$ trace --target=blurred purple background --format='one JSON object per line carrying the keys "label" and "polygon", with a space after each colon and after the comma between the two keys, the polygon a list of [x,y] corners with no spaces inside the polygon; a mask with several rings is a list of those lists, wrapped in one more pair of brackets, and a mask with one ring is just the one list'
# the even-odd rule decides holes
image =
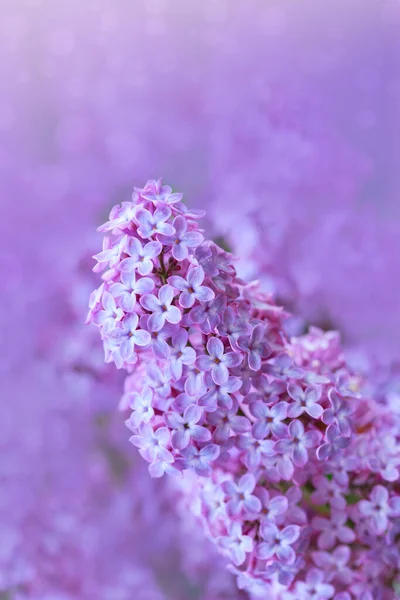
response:
{"label": "blurred purple background", "polygon": [[399,353],[400,299],[400,74],[399,49],[400,3],[394,0],[343,0],[338,2],[246,0],[201,0],[95,0],[2,0],[0,24],[0,255],[3,267],[0,291],[0,447],[0,598],[139,600],[242,598],[229,575],[195,529],[178,514],[173,490],[166,483],[153,482],[126,439],[122,416],[116,409],[123,385],[118,375],[104,367],[96,335],[82,325],[92,281],[90,256],[101,246],[94,232],[114,203],[130,199],[132,186],[160,176],[183,193],[188,204],[208,209],[208,231],[238,254],[243,275],[260,278],[301,320],[339,329],[348,350],[377,365],[397,362]]}

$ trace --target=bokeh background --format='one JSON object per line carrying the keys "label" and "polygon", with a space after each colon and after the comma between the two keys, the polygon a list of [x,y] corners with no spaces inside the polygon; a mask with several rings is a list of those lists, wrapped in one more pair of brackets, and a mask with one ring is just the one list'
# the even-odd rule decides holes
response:
{"label": "bokeh background", "polygon": [[396,0],[200,0],[0,0],[0,357],[0,598],[50,600],[211,600],[245,598],[183,510],[168,482],[152,481],[128,440],[118,402],[123,386],[119,374],[105,367],[96,334],[83,326],[89,290],[94,286],[91,257],[101,246],[95,232],[113,204],[130,198],[132,187],[159,176],[185,194],[187,204],[208,210],[207,232],[241,257],[237,267],[247,278],[259,278],[296,316],[292,325],[298,332],[309,323],[339,330],[350,358],[362,369],[385,369],[398,373],[400,314],[400,3]]}

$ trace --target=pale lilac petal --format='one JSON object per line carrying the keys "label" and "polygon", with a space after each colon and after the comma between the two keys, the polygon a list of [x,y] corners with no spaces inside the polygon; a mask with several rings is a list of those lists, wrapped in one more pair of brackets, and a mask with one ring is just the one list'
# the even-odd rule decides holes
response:
{"label": "pale lilac petal", "polygon": [[165,317],[163,313],[153,313],[149,318],[148,323],[148,327],[150,331],[155,332],[160,331],[163,327],[165,323]]}
{"label": "pale lilac petal", "polygon": [[152,294],[146,294],[140,299],[140,303],[143,307],[146,310],[154,312],[159,310],[160,306],[160,303],[157,297]]}
{"label": "pale lilac petal", "polygon": [[136,284],[135,289],[136,293],[141,294],[146,294],[150,292],[154,289],[155,285],[153,280],[150,278],[145,277],[143,278],[138,280]]}
{"label": "pale lilac petal", "polygon": [[191,308],[193,305],[196,299],[194,293],[190,293],[186,291],[185,291],[180,294],[179,300],[179,304],[183,307],[181,308]]}
{"label": "pale lilac petal", "polygon": [[185,243],[185,245],[191,248],[196,247],[202,244],[204,237],[200,232],[196,231],[190,231],[188,232],[187,232],[184,239]]}
{"label": "pale lilac petal", "polygon": [[301,467],[305,466],[307,464],[308,460],[308,454],[306,449],[302,446],[294,446],[293,451],[293,461],[296,466]]}
{"label": "pale lilac petal", "polygon": [[139,346],[145,346],[151,343],[151,337],[150,333],[144,330],[137,330],[132,334],[132,338],[135,344]]}
{"label": "pale lilac petal", "polygon": [[169,285],[168,284],[164,285],[160,288],[158,296],[159,300],[159,304],[164,305],[170,305],[174,297],[174,292],[173,288]]}
{"label": "pale lilac petal", "polygon": [[188,288],[187,283],[185,279],[179,276],[172,276],[168,279],[168,283],[172,286],[180,291],[184,291]]}
{"label": "pale lilac petal", "polygon": [[223,343],[219,339],[215,337],[212,337],[208,340],[207,345],[207,350],[209,353],[211,357],[221,359],[221,356],[222,358],[224,352],[224,348]]}
{"label": "pale lilac petal", "polygon": [[207,302],[211,302],[215,297],[215,293],[209,288],[205,286],[201,286],[196,289],[196,290],[195,294],[197,299],[201,302],[205,303]]}
{"label": "pale lilac petal", "polygon": [[165,314],[165,317],[168,322],[172,324],[177,324],[181,321],[182,315],[179,309],[175,306],[170,306]]}
{"label": "pale lilac petal", "polygon": [[204,271],[202,267],[198,266],[199,267],[194,267],[190,269],[187,275],[187,281],[190,287],[192,287],[195,291],[201,285],[204,279]]}
{"label": "pale lilac petal", "polygon": [[174,243],[172,247],[172,254],[174,258],[178,261],[182,261],[187,259],[188,257],[188,250],[185,244],[183,243]]}
{"label": "pale lilac petal", "polygon": [[229,372],[227,368],[224,364],[221,363],[217,365],[216,366],[215,362],[211,372],[212,377],[214,381],[217,385],[222,385],[228,381],[229,376]]}

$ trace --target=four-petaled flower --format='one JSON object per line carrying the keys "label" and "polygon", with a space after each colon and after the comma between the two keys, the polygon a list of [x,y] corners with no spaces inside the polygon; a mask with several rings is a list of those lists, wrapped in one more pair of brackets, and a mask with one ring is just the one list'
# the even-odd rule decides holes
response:
{"label": "four-petaled flower", "polygon": [[196,359],[196,352],[191,346],[187,346],[188,340],[188,334],[186,330],[180,327],[172,336],[171,345],[171,350],[169,362],[170,371],[172,376],[175,381],[178,381],[182,376],[183,365],[191,365],[195,363]]}
{"label": "four-petaled flower", "polygon": [[282,454],[287,454],[289,453],[294,464],[299,467],[304,467],[308,461],[308,455],[307,448],[312,448],[318,445],[321,438],[321,433],[316,430],[309,430],[305,432],[304,427],[301,421],[295,420],[290,423],[287,434],[287,439],[282,439],[276,442],[275,447],[276,451]]}
{"label": "four-petaled flower", "polygon": [[165,233],[165,235],[160,235],[158,239],[163,245],[172,246],[172,256],[178,261],[182,261],[188,258],[189,252],[188,248],[196,248],[203,242],[204,236],[198,231],[187,230],[187,219],[180,215],[174,218],[173,225],[174,233]]}
{"label": "four-petaled flower", "polygon": [[250,368],[255,371],[259,371],[262,363],[262,359],[270,355],[271,351],[269,346],[265,341],[266,326],[262,323],[258,323],[253,329],[250,336],[246,335],[239,336],[237,343],[239,348],[248,353],[248,363]]}
{"label": "four-petaled flower", "polygon": [[136,211],[135,215],[135,219],[139,226],[137,230],[139,235],[143,238],[149,238],[157,234],[163,234],[169,236],[174,234],[175,231],[174,226],[167,222],[171,214],[171,209],[165,205],[159,205],[153,213],[143,207],[139,207]]}
{"label": "four-petaled flower", "polygon": [[252,495],[256,485],[256,480],[253,474],[247,473],[239,479],[238,483],[228,480],[221,485],[228,498],[227,507],[227,514],[231,516],[238,515],[244,510],[251,513],[258,513],[261,509],[261,502],[258,497]]}
{"label": "four-petaled flower", "polygon": [[150,343],[151,339],[149,332],[137,328],[138,322],[138,317],[136,313],[132,313],[124,318],[120,327],[112,330],[110,336],[110,340],[114,341],[115,345],[113,356],[117,366],[122,365],[124,361],[125,363],[136,362],[135,351],[135,345],[140,346],[146,346]]}
{"label": "four-petaled flower", "polygon": [[383,534],[386,530],[388,526],[390,516],[394,516],[398,517],[400,514],[400,496],[389,497],[389,492],[383,485],[376,485],[373,489],[370,495],[370,500],[360,500],[358,506],[360,514],[370,519],[372,530],[378,535]]}
{"label": "four-petaled flower", "polygon": [[314,517],[311,522],[313,529],[320,532],[318,539],[318,547],[323,550],[329,549],[333,548],[338,539],[342,543],[352,543],[356,538],[355,532],[346,525],[348,517],[346,511],[340,511],[332,510],[331,514],[329,519],[318,516]]}
{"label": "four-petaled flower", "polygon": [[273,522],[265,520],[261,525],[260,530],[261,537],[264,541],[258,544],[256,551],[256,555],[259,559],[266,560],[272,558],[275,554],[281,562],[288,564],[293,564],[296,558],[296,554],[292,546],[300,536],[300,527],[296,525],[288,525],[282,529],[277,527]]}
{"label": "four-petaled flower", "polygon": [[176,459],[176,465],[184,469],[192,469],[199,475],[209,477],[212,472],[212,464],[218,457],[220,453],[220,447],[215,444],[209,444],[200,450],[191,445],[182,450],[182,459]]}
{"label": "four-petaled flower", "polygon": [[287,354],[281,354],[271,360],[267,362],[264,368],[267,373],[271,375],[278,379],[288,379],[286,378],[298,379],[302,378],[305,372],[300,368],[295,366],[291,357]]}
{"label": "four-petaled flower", "polygon": [[297,418],[305,412],[310,416],[316,419],[320,418],[323,412],[323,408],[319,403],[321,396],[321,386],[309,386],[304,390],[299,386],[293,383],[288,383],[287,390],[289,395],[295,402],[291,403],[288,409],[288,416],[291,418]]}
{"label": "four-petaled flower", "polygon": [[170,433],[167,427],[162,427],[154,431],[152,426],[148,423],[145,423],[140,426],[138,435],[131,436],[130,440],[132,444],[139,448],[139,452],[144,458],[150,462],[154,462],[159,459],[169,462],[172,456],[170,452],[167,448],[170,440]]}
{"label": "four-petaled flower", "polygon": [[176,449],[181,450],[187,447],[192,439],[198,442],[206,442],[211,440],[211,432],[205,427],[198,425],[203,413],[200,407],[193,405],[187,407],[182,416],[176,413],[171,413],[166,416],[166,421],[168,425],[173,431],[171,440],[173,448]]}
{"label": "four-petaled flower", "polygon": [[335,422],[334,424],[328,426],[325,435],[325,440],[323,444],[317,449],[317,458],[322,461],[329,460],[327,459],[333,458],[345,448],[349,445],[349,438],[344,437],[340,435],[339,429]]}
{"label": "four-petaled flower", "polygon": [[148,182],[145,189],[140,190],[140,195],[145,199],[151,202],[156,205],[161,204],[167,204],[172,205],[180,202],[183,196],[183,193],[172,193],[172,188],[168,185],[161,185],[161,179],[156,181]]}
{"label": "four-petaled flower", "polygon": [[201,266],[198,267],[193,267],[189,270],[185,279],[179,276],[173,276],[169,278],[168,283],[181,292],[179,299],[179,304],[184,308],[191,308],[197,299],[201,303],[209,302],[213,300],[215,296],[214,292],[208,287],[202,285],[204,278],[204,272]]}
{"label": "four-petaled flower", "polygon": [[126,425],[134,432],[142,423],[149,423],[152,419],[154,415],[154,410],[152,406],[153,392],[147,385],[140,394],[137,392],[132,392],[129,394],[130,406],[133,410],[130,416],[126,421]]}
{"label": "four-petaled flower", "polygon": [[115,300],[113,296],[110,292],[104,291],[101,302],[103,309],[93,314],[93,322],[102,327],[103,334],[105,335],[115,328],[116,324],[122,320],[124,316],[124,312],[121,308],[116,306]]}
{"label": "four-petaled flower", "polygon": [[323,413],[322,419],[325,424],[330,425],[334,422],[337,426],[339,431],[343,436],[348,437],[351,435],[351,428],[348,416],[349,417],[353,411],[353,408],[348,401],[342,399],[332,387],[327,394],[331,405],[331,408],[326,409]]}
{"label": "four-petaled flower", "polygon": [[285,437],[287,430],[287,426],[282,422],[287,416],[288,403],[281,401],[271,407],[262,402],[258,401],[250,404],[250,412],[258,421],[252,425],[252,434],[257,439],[263,439],[267,437],[271,431],[278,438]]}
{"label": "four-petaled flower", "polygon": [[253,549],[253,539],[247,535],[243,535],[242,529],[240,523],[234,522],[229,526],[228,535],[224,537],[220,537],[218,541],[221,547],[228,550],[235,565],[240,566],[246,560],[246,554],[251,552]]}
{"label": "four-petaled flower", "polygon": [[114,297],[119,299],[119,303],[123,310],[129,313],[133,312],[136,302],[136,295],[146,294],[152,291],[155,285],[153,280],[151,278],[145,277],[136,280],[135,271],[129,272],[121,272],[121,283],[117,282],[110,286],[110,292]]}
{"label": "four-petaled flower", "polygon": [[329,600],[335,593],[335,588],[330,584],[325,582],[324,576],[324,572],[316,568],[310,568],[306,575],[305,582],[299,580],[296,584],[295,590],[301,600]]}
{"label": "four-petaled flower", "polygon": [[148,321],[148,326],[150,331],[158,331],[162,329],[166,321],[173,324],[180,322],[182,315],[179,309],[175,306],[172,303],[174,296],[174,292],[172,287],[168,285],[164,285],[159,290],[158,297],[152,294],[146,294],[139,300],[144,309],[149,311],[152,313]]}
{"label": "four-petaled flower", "polygon": [[229,368],[237,367],[242,361],[242,356],[238,353],[231,352],[225,353],[225,349],[221,340],[215,337],[211,337],[206,344],[208,354],[203,355],[198,358],[196,364],[199,369],[203,371],[211,371],[211,375],[215,383],[221,385],[227,382],[229,378]]}
{"label": "four-petaled flower", "polygon": [[133,237],[129,237],[123,252],[129,256],[123,259],[120,264],[119,267],[122,272],[126,271],[131,272],[137,270],[143,277],[149,274],[153,271],[154,265],[153,260],[161,253],[162,245],[157,241],[151,241],[144,245],[138,239]]}
{"label": "four-petaled flower", "polygon": [[277,495],[271,497],[268,491],[264,487],[259,491],[259,495],[262,505],[261,513],[264,519],[274,522],[276,517],[278,517],[283,514],[288,510],[289,504],[288,500],[285,496]]}

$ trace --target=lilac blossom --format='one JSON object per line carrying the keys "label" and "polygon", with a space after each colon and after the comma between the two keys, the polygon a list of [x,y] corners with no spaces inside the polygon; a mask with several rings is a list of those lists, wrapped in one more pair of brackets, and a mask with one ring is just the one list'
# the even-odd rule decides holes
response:
{"label": "lilac blossom", "polygon": [[150,241],[143,246],[141,241],[137,238],[129,237],[125,245],[124,252],[128,257],[123,259],[120,264],[120,271],[133,272],[137,269],[138,273],[143,276],[149,275],[154,270],[154,260],[161,252],[162,246],[160,242],[156,241]]}
{"label": "lilac blossom", "polygon": [[287,415],[288,404],[285,402],[279,402],[271,407],[262,402],[255,402],[250,404],[250,412],[257,420],[252,427],[252,434],[257,439],[263,439],[267,437],[270,432],[278,438],[282,438],[286,436],[287,430],[287,426],[282,421],[286,419]]}
{"label": "lilac blossom", "polygon": [[165,205],[159,205],[153,213],[143,207],[139,206],[135,213],[135,220],[139,226],[137,230],[139,235],[143,238],[149,238],[157,234],[173,235],[175,230],[173,226],[167,222],[171,214],[171,209]]}
{"label": "lilac blossom", "polygon": [[121,365],[125,362],[136,362],[135,344],[140,347],[147,346],[150,342],[150,334],[146,331],[137,328],[139,319],[135,313],[131,313],[129,316],[125,316],[119,328],[116,328],[111,331],[110,340],[115,343],[115,348],[113,348],[112,353],[113,358],[117,366]]}
{"label": "lilac blossom", "polygon": [[289,504],[288,499],[284,496],[280,495],[272,496],[269,493],[266,489],[261,489],[259,492],[259,496],[262,504],[262,508],[261,512],[264,518],[270,521],[274,522],[276,518],[281,516],[288,510]]}
{"label": "lilac blossom", "polygon": [[390,498],[388,490],[383,485],[377,485],[372,489],[369,500],[361,500],[358,505],[360,513],[371,521],[372,528],[377,535],[384,533],[388,526],[390,516],[400,516],[400,496],[395,496]]}
{"label": "lilac blossom", "polygon": [[329,504],[333,509],[343,510],[346,506],[346,501],[344,497],[345,488],[339,486],[335,479],[329,480],[326,476],[319,475],[313,478],[313,483],[315,490],[311,495],[311,501],[315,504],[320,505]]}
{"label": "lilac blossom", "polygon": [[261,526],[260,531],[263,541],[257,546],[256,553],[257,557],[264,560],[269,559],[276,555],[278,559],[284,563],[293,564],[295,560],[296,554],[292,547],[300,535],[300,530],[299,526],[293,525],[289,525],[281,529],[271,522],[267,521],[264,521]]}
{"label": "lilac blossom", "polygon": [[300,581],[296,583],[296,593],[299,594],[302,600],[327,600],[333,597],[336,589],[330,584],[325,582],[324,572],[320,569],[312,568],[308,572],[304,583]]}
{"label": "lilac blossom", "polygon": [[152,313],[148,321],[148,326],[150,331],[160,331],[166,322],[176,324],[181,320],[181,314],[178,308],[172,304],[174,296],[173,288],[168,285],[163,285],[158,292],[158,297],[152,294],[146,294],[139,300],[144,309],[149,311]]}
{"label": "lilac blossom", "polygon": [[317,455],[319,460],[323,461],[327,460],[331,458],[335,458],[345,448],[349,445],[349,439],[340,435],[339,427],[335,424],[331,424],[333,425],[329,425],[326,431],[324,443],[318,447],[317,451]]}
{"label": "lilac blossom", "polygon": [[334,422],[343,436],[348,437],[351,435],[351,428],[348,416],[352,413],[352,408],[346,399],[341,399],[335,390],[331,388],[328,393],[328,397],[330,402],[331,408],[325,410],[322,417],[325,424],[330,425]]}
{"label": "lilac blossom", "polygon": [[[237,277],[230,255],[210,242],[203,242],[196,248],[187,246],[184,259],[177,260],[169,240],[156,233],[160,259],[144,279],[136,279],[138,267],[127,261],[122,271],[121,262],[130,260],[128,252],[117,253],[111,240],[104,245],[114,266],[108,269],[98,290],[91,295],[88,322],[96,322],[96,314],[103,310],[103,298],[110,288],[117,291],[116,306],[121,305],[122,319],[111,310],[115,322],[110,330],[99,326],[107,361],[113,360],[128,371],[121,408],[132,408],[132,416],[126,421],[133,434],[131,438],[148,464],[152,477],[182,473],[179,481],[190,509],[204,528],[208,538],[237,566],[246,571],[246,578],[237,573],[248,590],[262,587],[264,591],[278,582],[290,594],[302,593],[323,598],[344,593],[343,585],[356,585],[349,575],[359,573],[359,562],[367,558],[380,569],[374,590],[384,587],[389,565],[397,564],[394,521],[400,512],[398,496],[389,485],[381,485],[390,472],[393,482],[398,471],[398,428],[400,424],[396,406],[370,397],[364,388],[365,380],[347,368],[337,334],[314,328],[304,335],[289,339],[284,325],[285,313],[255,285],[247,285]],[[186,219],[185,232],[199,232],[193,211],[185,211],[179,201],[166,204],[169,190],[162,192],[160,180],[135,191],[132,203],[153,216],[160,206],[167,208],[165,226]],[[130,249],[130,239],[138,240],[142,249],[139,230],[142,226],[136,218],[105,229]],[[144,347],[121,352],[121,343],[131,343],[136,331],[143,335]],[[122,302],[120,292],[128,287],[125,273],[131,276],[128,294],[135,293],[135,301]],[[360,393],[339,398],[336,382],[344,394],[348,380]],[[333,550],[332,558],[343,570],[342,578],[327,561],[325,550]],[[132,287],[134,283],[149,279],[153,294]],[[373,503],[372,496],[383,488],[381,501]],[[243,549],[240,535],[249,539],[248,551]],[[383,533],[391,543],[383,549]],[[132,215],[125,205],[120,214]],[[111,215],[116,221],[120,213],[116,209]],[[106,270],[107,259],[98,266]],[[130,318],[132,327],[123,331]]]}
{"label": "lilac blossom", "polygon": [[188,334],[184,329],[180,328],[172,335],[171,346],[171,354],[169,358],[169,364],[172,376],[175,381],[179,380],[182,377],[183,365],[193,365],[196,360],[196,353],[194,349],[187,345],[188,341]]}
{"label": "lilac blossom", "polygon": [[229,530],[229,535],[225,537],[221,537],[218,541],[222,548],[226,549],[232,557],[234,564],[238,566],[242,564],[245,560],[246,554],[252,551],[253,547],[253,541],[251,537],[246,535],[243,535],[241,527],[239,523],[232,523]]}
{"label": "lilac blossom", "polygon": [[195,230],[187,231],[187,219],[179,214],[174,220],[172,225],[174,232],[159,236],[159,241],[165,245],[172,247],[172,256],[178,261],[182,261],[188,258],[188,250],[200,246],[204,239],[204,236],[198,231]]}
{"label": "lilac blossom", "polygon": [[253,494],[256,484],[256,480],[253,474],[249,473],[240,478],[237,484],[232,481],[227,481],[222,484],[222,487],[228,499],[227,506],[227,513],[232,516],[240,513],[244,510],[250,513],[258,513],[261,509],[261,501]]}
{"label": "lilac blossom", "polygon": [[329,519],[317,516],[313,518],[312,523],[313,529],[320,532],[318,539],[318,547],[322,550],[331,549],[335,544],[338,541],[342,543],[352,543],[356,538],[355,532],[346,525],[348,517],[346,511],[340,511],[336,510],[331,512],[331,518]]}
{"label": "lilac blossom", "polygon": [[297,418],[305,412],[311,417],[316,419],[320,418],[324,411],[322,407],[319,403],[321,396],[321,387],[308,387],[304,390],[299,386],[295,384],[289,384],[287,390],[289,395],[294,402],[289,405],[288,412],[288,416],[291,418]]}
{"label": "lilac blossom", "polygon": [[207,343],[207,350],[208,354],[199,357],[196,364],[201,371],[211,371],[211,375],[215,383],[221,385],[227,382],[229,378],[229,368],[237,367],[242,361],[241,355],[233,352],[226,353],[222,341],[215,337],[211,337]]}
{"label": "lilac blossom", "polygon": [[296,420],[291,422],[288,428],[288,432],[287,439],[282,439],[276,442],[275,448],[278,453],[285,454],[289,454],[295,465],[303,468],[308,463],[308,453],[307,449],[317,446],[321,436],[320,432],[313,430],[305,431],[302,423]]}
{"label": "lilac blossom", "polygon": [[211,440],[211,434],[209,430],[198,424],[202,417],[203,412],[199,406],[188,406],[184,412],[183,417],[177,414],[170,414],[166,416],[166,421],[172,432],[172,436],[171,440],[173,448],[181,450],[188,446],[192,438],[198,442],[207,442]]}
{"label": "lilac blossom", "polygon": [[329,582],[335,579],[344,584],[345,585],[349,585],[352,581],[354,576],[348,565],[351,555],[350,547],[342,545],[343,546],[337,546],[332,552],[320,551],[313,551],[312,556],[313,560],[317,567],[324,571],[327,581]]}
{"label": "lilac blossom", "polygon": [[147,460],[154,462],[160,459],[168,462],[171,458],[171,454],[167,448],[170,440],[170,432],[167,427],[162,427],[154,431],[152,427],[149,423],[144,423],[139,428],[139,434],[130,437],[130,442],[139,448],[140,454]]}
{"label": "lilac blossom", "polygon": [[102,327],[104,334],[108,333],[115,328],[116,324],[122,320],[124,316],[124,312],[121,307],[117,307],[115,300],[112,294],[109,292],[104,291],[102,297],[101,306],[102,304],[102,310],[100,310],[94,314],[93,321],[96,324]]}
{"label": "lilac blossom", "polygon": [[194,446],[190,446],[182,451],[183,458],[179,461],[179,465],[186,469],[191,468],[198,474],[202,476],[209,476],[212,471],[211,465],[218,457],[221,449],[215,444],[208,444],[200,450],[196,449]]}
{"label": "lilac blossom", "polygon": [[204,272],[201,266],[191,268],[188,272],[186,279],[178,276],[169,277],[168,283],[181,292],[179,299],[180,305],[184,308],[191,308],[197,299],[200,303],[210,302],[215,298],[215,293],[209,288],[202,285],[204,278]]}
{"label": "lilac blossom", "polygon": [[270,355],[271,352],[269,346],[265,340],[265,326],[261,323],[254,327],[249,337],[244,335],[240,336],[237,341],[238,347],[248,353],[248,363],[250,368],[255,371],[260,371],[262,359]]}
{"label": "lilac blossom", "polygon": [[114,298],[117,298],[122,309],[126,312],[132,312],[136,303],[136,295],[146,294],[150,292],[154,289],[154,281],[150,278],[144,277],[137,280],[134,271],[130,272],[126,271],[121,273],[121,283],[115,283],[110,286],[110,292]]}

